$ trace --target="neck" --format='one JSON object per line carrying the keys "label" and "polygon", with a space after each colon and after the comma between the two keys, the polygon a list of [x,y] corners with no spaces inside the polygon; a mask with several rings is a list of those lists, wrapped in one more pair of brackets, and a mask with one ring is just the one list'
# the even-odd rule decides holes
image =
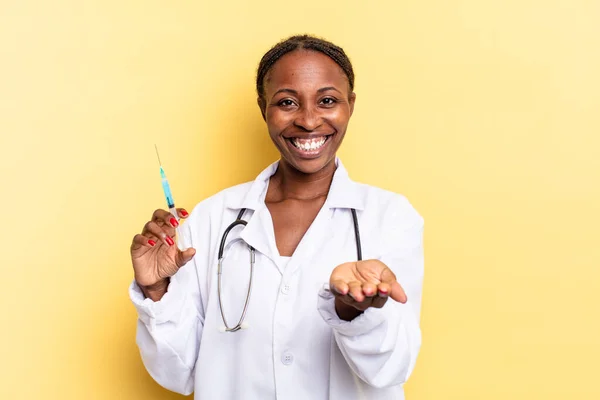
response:
{"label": "neck", "polygon": [[271,187],[279,200],[293,199],[300,200],[308,200],[324,196],[328,194],[333,177],[336,168],[334,159],[330,162],[321,170],[311,174],[307,174],[299,171],[282,159],[275,174],[271,178]]}

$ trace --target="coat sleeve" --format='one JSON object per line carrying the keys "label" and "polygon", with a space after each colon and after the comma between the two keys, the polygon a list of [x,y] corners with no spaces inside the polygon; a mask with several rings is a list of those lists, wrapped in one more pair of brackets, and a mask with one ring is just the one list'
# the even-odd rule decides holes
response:
{"label": "coat sleeve", "polygon": [[325,286],[319,293],[318,308],[325,322],[332,328],[335,341],[352,371],[369,385],[378,388],[384,388],[405,383],[413,371],[421,345],[421,333],[419,324],[424,264],[423,251],[423,219],[411,206],[407,214],[406,205],[391,212],[389,222],[382,227],[385,244],[380,260],[392,269],[407,295],[408,300],[405,305],[389,299],[381,309],[370,308],[352,321],[343,321],[336,314],[333,294]]}
{"label": "coat sleeve", "polygon": [[[167,292],[160,301],[155,302],[145,297],[135,282],[130,285],[129,295],[137,311],[138,318],[137,323],[136,341],[145,367],[154,380],[165,388],[175,392],[187,395],[194,391],[194,372],[202,334],[204,318],[204,310],[200,293],[200,286],[198,276],[198,263],[202,255],[196,246],[196,255],[171,278]],[[196,224],[202,223],[193,212],[180,229],[179,248],[193,247],[192,232]]]}

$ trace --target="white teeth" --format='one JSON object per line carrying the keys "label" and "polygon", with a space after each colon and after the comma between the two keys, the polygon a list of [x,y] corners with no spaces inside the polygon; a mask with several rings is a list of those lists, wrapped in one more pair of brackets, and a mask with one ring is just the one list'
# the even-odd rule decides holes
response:
{"label": "white teeth", "polygon": [[293,145],[298,148],[307,151],[315,150],[321,147],[326,141],[326,137],[319,137],[321,138],[316,138],[305,140],[307,139],[303,139],[293,138],[292,141]]}

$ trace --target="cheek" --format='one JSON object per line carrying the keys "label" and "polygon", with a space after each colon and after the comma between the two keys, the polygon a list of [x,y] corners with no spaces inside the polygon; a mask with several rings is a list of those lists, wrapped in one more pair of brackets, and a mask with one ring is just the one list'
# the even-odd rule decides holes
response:
{"label": "cheek", "polygon": [[329,115],[329,119],[331,123],[340,128],[347,126],[349,119],[349,111],[345,108],[340,107],[332,111]]}
{"label": "cheek", "polygon": [[283,113],[276,110],[267,114],[266,121],[268,128],[269,132],[271,136],[279,134],[289,123],[289,118]]}

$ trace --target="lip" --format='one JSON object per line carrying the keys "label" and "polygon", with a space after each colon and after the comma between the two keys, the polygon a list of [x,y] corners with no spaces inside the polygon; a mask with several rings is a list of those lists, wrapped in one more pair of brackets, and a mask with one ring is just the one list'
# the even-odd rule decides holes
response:
{"label": "lip", "polygon": [[311,139],[321,137],[327,137],[331,136],[335,134],[335,132],[327,133],[318,133],[314,132],[310,133],[304,133],[300,132],[297,134],[283,136],[285,140],[290,140],[294,138],[303,139]]}
{"label": "lip", "polygon": [[[302,159],[314,159],[319,157],[330,145],[331,140],[335,134],[336,133],[324,135],[304,135],[292,136],[288,138],[284,138],[288,147],[294,155]],[[320,148],[312,150],[304,150],[298,148],[291,143],[293,138],[307,139],[312,138],[321,137],[325,135],[326,141]]]}

